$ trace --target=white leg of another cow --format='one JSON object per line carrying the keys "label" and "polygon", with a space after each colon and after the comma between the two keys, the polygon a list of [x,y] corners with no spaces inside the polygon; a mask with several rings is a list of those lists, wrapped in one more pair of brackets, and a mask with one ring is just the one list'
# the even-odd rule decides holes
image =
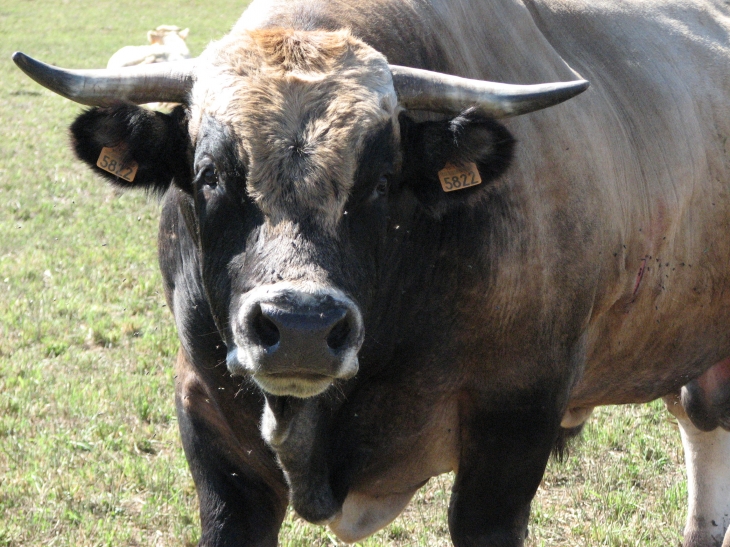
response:
{"label": "white leg of another cow", "polygon": [[678,396],[669,396],[664,399],[668,409],[678,419],[685,456],[688,490],[688,513],[684,536],[684,547],[730,547],[730,433],[720,428],[707,432],[700,431],[690,421],[680,403]]}

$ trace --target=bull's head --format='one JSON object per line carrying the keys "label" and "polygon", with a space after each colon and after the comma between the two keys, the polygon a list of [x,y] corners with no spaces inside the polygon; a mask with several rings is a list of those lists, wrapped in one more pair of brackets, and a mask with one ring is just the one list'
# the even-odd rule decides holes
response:
{"label": "bull's head", "polygon": [[[364,339],[364,318],[376,289],[392,201],[405,192],[416,197],[431,214],[439,216],[479,195],[486,185],[443,195],[434,175],[447,163],[476,162],[485,180],[499,175],[507,165],[514,141],[494,119],[526,113],[559,103],[588,88],[585,81],[522,86],[471,80],[388,64],[385,57],[347,32],[310,32],[274,29],[235,33],[210,46],[200,58],[184,62],[126,68],[115,71],[71,71],[54,68],[17,53],[14,61],[32,78],[66,98],[95,107],[81,115],[72,127],[75,148],[80,157],[95,167],[103,146],[124,150],[124,161],[139,164],[133,183],[99,170],[117,184],[165,191],[172,183],[188,196],[187,224],[197,241],[206,293],[221,334],[228,347],[228,366],[232,374],[249,374],[267,393],[305,398],[324,392],[335,380],[354,377],[358,370],[358,353]],[[416,124],[401,114],[409,110],[422,110],[457,115],[453,120]],[[148,111],[133,105],[156,101],[183,103],[169,115]]]}

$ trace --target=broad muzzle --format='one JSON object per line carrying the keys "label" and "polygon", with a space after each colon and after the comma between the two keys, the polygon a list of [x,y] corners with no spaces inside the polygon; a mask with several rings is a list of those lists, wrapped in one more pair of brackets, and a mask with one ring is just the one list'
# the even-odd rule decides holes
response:
{"label": "broad muzzle", "polygon": [[229,352],[227,363],[232,375],[250,374],[264,391],[276,395],[287,395],[304,398],[316,395],[327,389],[333,381],[352,378],[358,371],[357,353],[362,345],[364,334],[361,314],[357,306],[341,292],[330,288],[303,291],[285,283],[256,289],[247,295],[241,304],[233,322],[234,346]]}

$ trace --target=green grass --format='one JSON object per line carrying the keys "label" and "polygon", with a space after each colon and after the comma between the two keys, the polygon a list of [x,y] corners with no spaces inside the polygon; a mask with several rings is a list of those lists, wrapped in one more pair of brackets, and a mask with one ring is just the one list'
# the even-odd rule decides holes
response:
{"label": "green grass", "polygon": [[[71,157],[67,142],[67,127],[81,108],[35,85],[13,66],[8,57],[16,48],[51,63],[74,67],[100,67],[122,45],[144,43],[146,31],[162,23],[191,27],[190,48],[195,55],[211,40],[227,32],[244,5],[218,1],[130,1],[17,0],[0,4],[0,285],[0,546],[195,545],[199,532],[196,495],[179,442],[173,403],[172,363],[176,350],[175,331],[163,298],[155,253],[158,204],[139,194],[118,194]],[[552,462],[534,505],[529,545],[677,546],[684,516],[686,489],[682,474],[682,457],[677,430],[660,404],[598,411],[586,429],[584,439],[563,465]],[[370,546],[449,545],[446,518],[450,477],[441,477],[430,482],[395,523],[363,544]],[[290,514],[281,533],[283,546],[337,545],[326,529],[311,527]]]}

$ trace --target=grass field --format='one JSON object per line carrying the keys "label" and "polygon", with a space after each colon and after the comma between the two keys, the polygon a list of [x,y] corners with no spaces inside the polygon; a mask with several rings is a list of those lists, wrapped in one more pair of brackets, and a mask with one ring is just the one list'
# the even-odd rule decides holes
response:
{"label": "grass field", "polygon": [[[10,53],[18,49],[51,63],[73,67],[101,67],[119,46],[144,43],[146,31],[162,23],[191,27],[189,43],[193,55],[229,29],[245,5],[221,1],[115,0],[18,0],[0,3],[0,262],[0,546],[195,545],[199,531],[195,492],[179,442],[173,404],[172,360],[176,351],[175,331],[162,294],[155,249],[158,205],[140,194],[117,194],[73,159],[67,145],[67,126],[81,109],[28,81],[10,62]],[[565,463],[552,462],[534,505],[529,546],[671,546],[680,544],[686,494],[678,429],[658,402],[650,405],[598,410]],[[434,479],[392,525],[364,543],[369,546],[449,545],[445,516],[451,478]],[[309,526],[290,514],[281,536],[283,546],[337,545],[327,530]]]}

